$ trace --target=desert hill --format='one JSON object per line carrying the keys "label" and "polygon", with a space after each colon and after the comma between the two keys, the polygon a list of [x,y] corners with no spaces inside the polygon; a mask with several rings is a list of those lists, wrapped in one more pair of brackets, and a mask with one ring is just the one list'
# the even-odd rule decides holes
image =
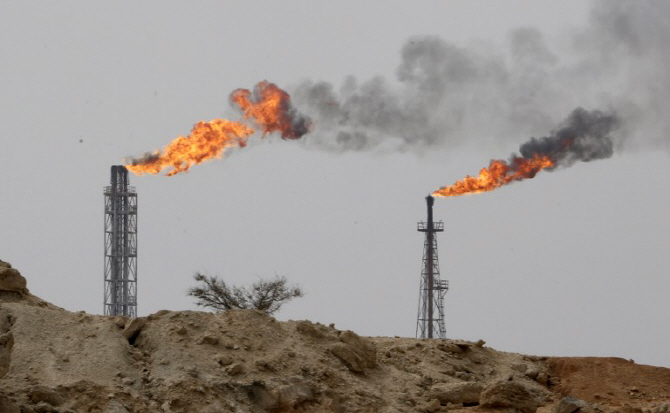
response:
{"label": "desert hill", "polygon": [[546,413],[670,413],[670,369],[642,365],[616,358],[550,358],[500,352],[485,346],[485,342],[359,336],[355,333],[308,321],[280,322],[260,312],[249,310],[218,313],[164,310],[143,318],[109,317],[66,311],[30,294],[24,277],[7,263],[0,261],[0,413],[83,412],[113,413],[142,412],[438,412],[481,413],[491,412]]}

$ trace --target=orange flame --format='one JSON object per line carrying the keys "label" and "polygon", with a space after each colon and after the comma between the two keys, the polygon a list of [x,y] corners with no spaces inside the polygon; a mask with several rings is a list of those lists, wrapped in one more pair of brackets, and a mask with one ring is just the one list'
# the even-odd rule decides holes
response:
{"label": "orange flame", "polygon": [[[173,167],[165,174],[168,176],[187,171],[191,166],[199,164],[208,159],[221,157],[228,147],[246,147],[247,139],[255,133],[253,128],[243,123],[220,119],[215,119],[208,122],[201,121],[194,126],[190,135],[186,137],[180,136],[168,144],[161,152],[157,151],[142,157],[124,160],[127,169],[140,176],[145,173],[156,174],[167,168]],[[284,139],[298,139],[309,131],[310,121],[301,115],[291,106],[289,94],[273,84],[266,81],[257,84],[253,93],[246,89],[237,89],[230,96],[231,102],[239,104],[245,118],[252,118],[263,128],[263,136],[268,133],[279,131]]]}
{"label": "orange flame", "polygon": [[477,177],[468,176],[452,185],[442,187],[432,193],[433,196],[440,197],[458,196],[462,195],[473,194],[490,191],[515,181],[532,178],[540,171],[546,168],[552,167],[556,164],[549,156],[536,154],[531,158],[514,157],[509,163],[503,160],[492,160],[488,168],[483,168]]}
{"label": "orange flame", "polygon": [[154,154],[149,154],[139,159],[132,160],[125,167],[136,175],[141,175],[145,173],[156,174],[166,168],[173,167],[165,174],[169,176],[186,171],[193,165],[197,165],[208,159],[221,157],[226,149],[230,147],[246,147],[247,138],[253,134],[254,130],[242,123],[221,119],[215,119],[208,122],[201,121],[194,126],[190,135],[186,137],[180,136],[168,144],[160,154],[157,150]]}
{"label": "orange flame", "polygon": [[299,138],[307,132],[309,127],[309,123],[306,119],[296,115],[295,110],[291,108],[290,99],[290,95],[275,85],[266,81],[262,81],[256,85],[254,93],[246,89],[238,89],[232,92],[230,98],[232,102],[237,104],[243,112],[245,118],[252,118],[263,128],[263,135],[276,131],[281,133],[282,139],[295,139]]}

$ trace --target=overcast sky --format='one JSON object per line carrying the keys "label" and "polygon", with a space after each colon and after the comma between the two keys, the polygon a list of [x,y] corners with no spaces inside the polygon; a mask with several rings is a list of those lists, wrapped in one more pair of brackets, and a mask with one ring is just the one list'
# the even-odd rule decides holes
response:
{"label": "overcast sky", "polygon": [[[308,295],[286,305],[278,319],[308,319],[369,335],[413,337],[415,333],[423,241],[415,223],[425,218],[425,194],[485,167],[491,158],[505,158],[530,137],[548,135],[576,107],[616,112],[623,123],[612,136],[616,150],[613,158],[578,164],[484,194],[435,200],[435,216],[446,224],[437,241],[442,275],[451,284],[445,302],[448,337],[484,341],[499,350],[541,355],[615,356],[670,368],[668,251],[670,246],[668,140],[670,2],[505,1],[172,2],[4,1],[0,1],[0,125],[3,143],[0,152],[0,256],[25,274],[31,292],[70,311],[103,312],[103,187],[109,183],[109,168],[124,158],[159,149],[200,120],[241,118],[229,105],[229,92],[267,79],[290,92],[297,109],[313,117],[314,129],[300,141],[283,141],[276,136],[253,136],[249,146],[175,176],[130,176],[139,194],[138,314],[197,308],[186,294],[196,270],[219,276],[236,285],[279,274],[302,286]],[[333,115],[328,102],[343,110]]]}

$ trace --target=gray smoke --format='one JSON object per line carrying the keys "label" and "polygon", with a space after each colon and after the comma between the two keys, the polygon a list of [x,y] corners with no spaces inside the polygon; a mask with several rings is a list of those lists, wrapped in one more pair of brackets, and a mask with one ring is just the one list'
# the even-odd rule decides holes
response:
{"label": "gray smoke", "polygon": [[[409,39],[402,48],[395,79],[375,78],[361,82],[350,76],[338,87],[324,81],[305,81],[291,92],[295,104],[315,121],[309,142],[336,150],[363,150],[391,145],[400,150],[439,145],[506,143],[554,129],[564,115],[577,107],[599,108],[610,114],[617,113],[620,120],[617,135],[610,138],[607,148],[613,150],[636,145],[660,145],[669,149],[670,123],[664,109],[670,106],[670,80],[670,48],[665,46],[670,36],[670,1],[648,1],[602,0],[594,3],[588,27],[573,34],[568,52],[561,54],[550,47],[541,31],[534,28],[520,28],[510,33],[504,45],[494,50],[458,47],[438,37],[424,36]],[[602,153],[584,143],[584,160],[595,159]]]}
{"label": "gray smoke", "polygon": [[536,156],[547,156],[555,162],[556,167],[569,166],[578,161],[587,161],[610,158],[614,152],[613,143],[610,134],[617,127],[619,122],[617,116],[613,113],[605,113],[597,110],[589,111],[582,108],[576,108],[557,130],[549,136],[538,138],[533,138],[519,147],[522,158],[532,158]]}
{"label": "gray smoke", "polygon": [[133,157],[129,156],[124,158],[123,162],[128,165],[142,165],[151,163],[156,162],[160,159],[160,153],[145,152],[142,156],[138,157]]}

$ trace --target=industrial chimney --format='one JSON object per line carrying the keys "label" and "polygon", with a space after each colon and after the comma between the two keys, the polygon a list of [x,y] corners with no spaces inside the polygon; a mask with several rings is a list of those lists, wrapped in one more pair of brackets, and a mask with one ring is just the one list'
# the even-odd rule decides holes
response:
{"label": "industrial chimney", "polygon": [[427,203],[427,222],[419,222],[417,230],[425,233],[423,261],[420,285],[420,293],[416,332],[416,338],[446,338],[446,330],[444,322],[444,311],[443,300],[448,288],[448,281],[440,279],[439,267],[437,251],[437,242],[435,234],[443,231],[444,225],[442,221],[433,222],[433,208],[434,198],[430,195],[425,198]]}
{"label": "industrial chimney", "polygon": [[136,317],[137,313],[137,194],[134,187],[128,185],[128,172],[124,165],[113,165],[111,169],[111,178],[110,185],[104,188],[105,207],[104,242],[105,255],[104,282],[104,315],[119,316]]}

